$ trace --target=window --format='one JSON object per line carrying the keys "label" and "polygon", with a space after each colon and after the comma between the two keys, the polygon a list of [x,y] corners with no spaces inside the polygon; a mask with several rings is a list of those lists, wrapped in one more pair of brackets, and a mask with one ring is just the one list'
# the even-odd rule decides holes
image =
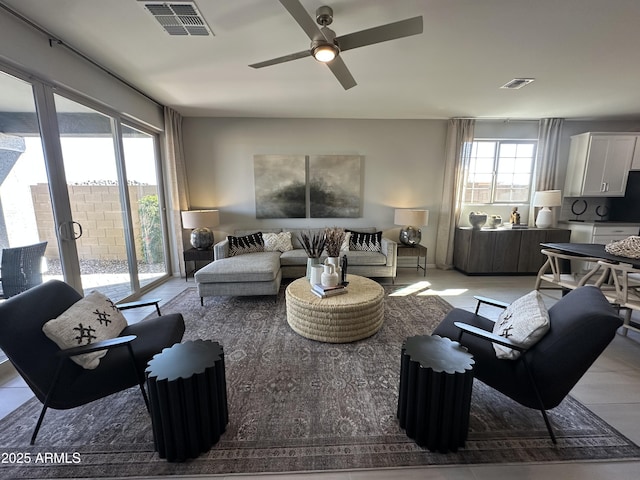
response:
{"label": "window", "polygon": [[537,142],[533,141],[495,140],[477,140],[472,143],[469,168],[467,174],[463,195],[464,203],[471,204],[514,203],[527,203],[529,199]]}

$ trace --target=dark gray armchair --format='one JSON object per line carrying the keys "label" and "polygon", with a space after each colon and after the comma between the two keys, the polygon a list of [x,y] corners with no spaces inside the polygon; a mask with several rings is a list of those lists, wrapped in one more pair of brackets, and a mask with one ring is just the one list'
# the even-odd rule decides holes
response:
{"label": "dark gray armchair", "polygon": [[[505,338],[492,333],[494,322],[475,313],[459,309],[452,310],[432,333],[458,341],[468,349],[475,359],[474,376],[478,379],[524,406],[540,410],[552,440],[556,444],[556,439],[546,411],[558,406],[612,340],[622,321],[599,289],[593,286],[583,286],[572,291],[561,299],[549,309],[550,329],[542,339],[527,350]],[[504,360],[496,357],[492,341],[523,352],[517,360]],[[504,303],[478,297],[479,302],[501,307],[507,307]]]}
{"label": "dark gray armchair", "polygon": [[4,298],[9,298],[42,283],[43,282],[42,271],[42,262],[47,244],[49,242],[44,241],[33,245],[2,249],[2,257],[0,265],[1,271],[0,270],[2,289],[1,296]]}
{"label": "dark gray armchair", "polygon": [[[82,297],[77,291],[63,281],[51,280],[13,297],[0,304],[0,347],[44,406],[30,442],[34,443],[47,408],[70,409],[134,386],[139,385],[148,409],[148,402],[144,388],[144,372],[148,361],[163,349],[181,341],[185,328],[182,314],[169,314],[128,325],[117,338],[65,350],[61,349],[43,333],[42,327],[48,321],[57,317]],[[92,370],[85,369],[71,360],[72,356],[98,350],[109,349],[108,353],[101,360],[98,367]]]}

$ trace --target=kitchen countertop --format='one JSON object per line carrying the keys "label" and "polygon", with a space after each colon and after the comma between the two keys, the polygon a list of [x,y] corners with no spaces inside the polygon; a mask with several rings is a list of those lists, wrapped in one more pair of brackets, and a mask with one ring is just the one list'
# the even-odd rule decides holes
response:
{"label": "kitchen countertop", "polygon": [[611,221],[605,220],[607,221],[594,220],[588,221],[565,220],[557,222],[561,224],[565,223],[581,225],[594,225],[611,226],[615,227],[616,226],[640,226],[640,222],[629,222]]}

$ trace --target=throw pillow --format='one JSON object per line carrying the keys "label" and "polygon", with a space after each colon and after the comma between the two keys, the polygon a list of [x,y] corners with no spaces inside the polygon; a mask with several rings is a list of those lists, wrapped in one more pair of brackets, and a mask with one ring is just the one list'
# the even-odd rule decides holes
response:
{"label": "throw pillow", "polygon": [[[496,322],[493,329],[494,334],[507,338],[527,348],[531,347],[545,335],[550,327],[549,315],[539,292],[535,290],[516,300],[503,311]],[[521,352],[493,343],[497,358],[516,360]]]}
{"label": "throw pillow", "polygon": [[264,251],[278,251],[282,252],[289,251],[293,249],[291,237],[291,232],[281,232],[279,233],[264,233],[262,234],[264,245]]}
{"label": "throw pillow", "polygon": [[381,252],[381,245],[382,231],[371,233],[359,232],[350,230],[349,250],[362,251]]}
{"label": "throw pillow", "polygon": [[344,239],[341,245],[340,250],[341,252],[345,252],[349,251],[350,243],[351,232],[346,231],[345,234]]}
{"label": "throw pillow", "polygon": [[[99,292],[94,291],[77,302],[55,319],[50,320],[43,325],[43,331],[47,337],[53,341],[62,349],[66,349],[118,337],[127,324],[126,319],[111,300]],[[71,357],[70,358],[85,369],[94,369],[99,365],[100,359],[108,353],[107,349],[95,352]]]}
{"label": "throw pillow", "polygon": [[264,251],[264,245],[263,236],[261,232],[256,233],[240,237],[229,236],[227,237],[229,244],[229,256],[233,256],[250,253],[260,252]]}

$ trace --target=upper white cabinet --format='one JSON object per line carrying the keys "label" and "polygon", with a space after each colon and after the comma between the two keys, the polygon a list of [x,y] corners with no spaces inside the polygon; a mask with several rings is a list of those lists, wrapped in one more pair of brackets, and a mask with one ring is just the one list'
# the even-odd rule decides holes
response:
{"label": "upper white cabinet", "polygon": [[[624,196],[628,174],[633,161],[638,135],[621,133],[585,133],[578,135],[572,136],[565,186],[565,196],[602,196],[609,197]],[[640,150],[640,142],[638,142],[638,150]],[[640,157],[635,160],[640,162]]]}

